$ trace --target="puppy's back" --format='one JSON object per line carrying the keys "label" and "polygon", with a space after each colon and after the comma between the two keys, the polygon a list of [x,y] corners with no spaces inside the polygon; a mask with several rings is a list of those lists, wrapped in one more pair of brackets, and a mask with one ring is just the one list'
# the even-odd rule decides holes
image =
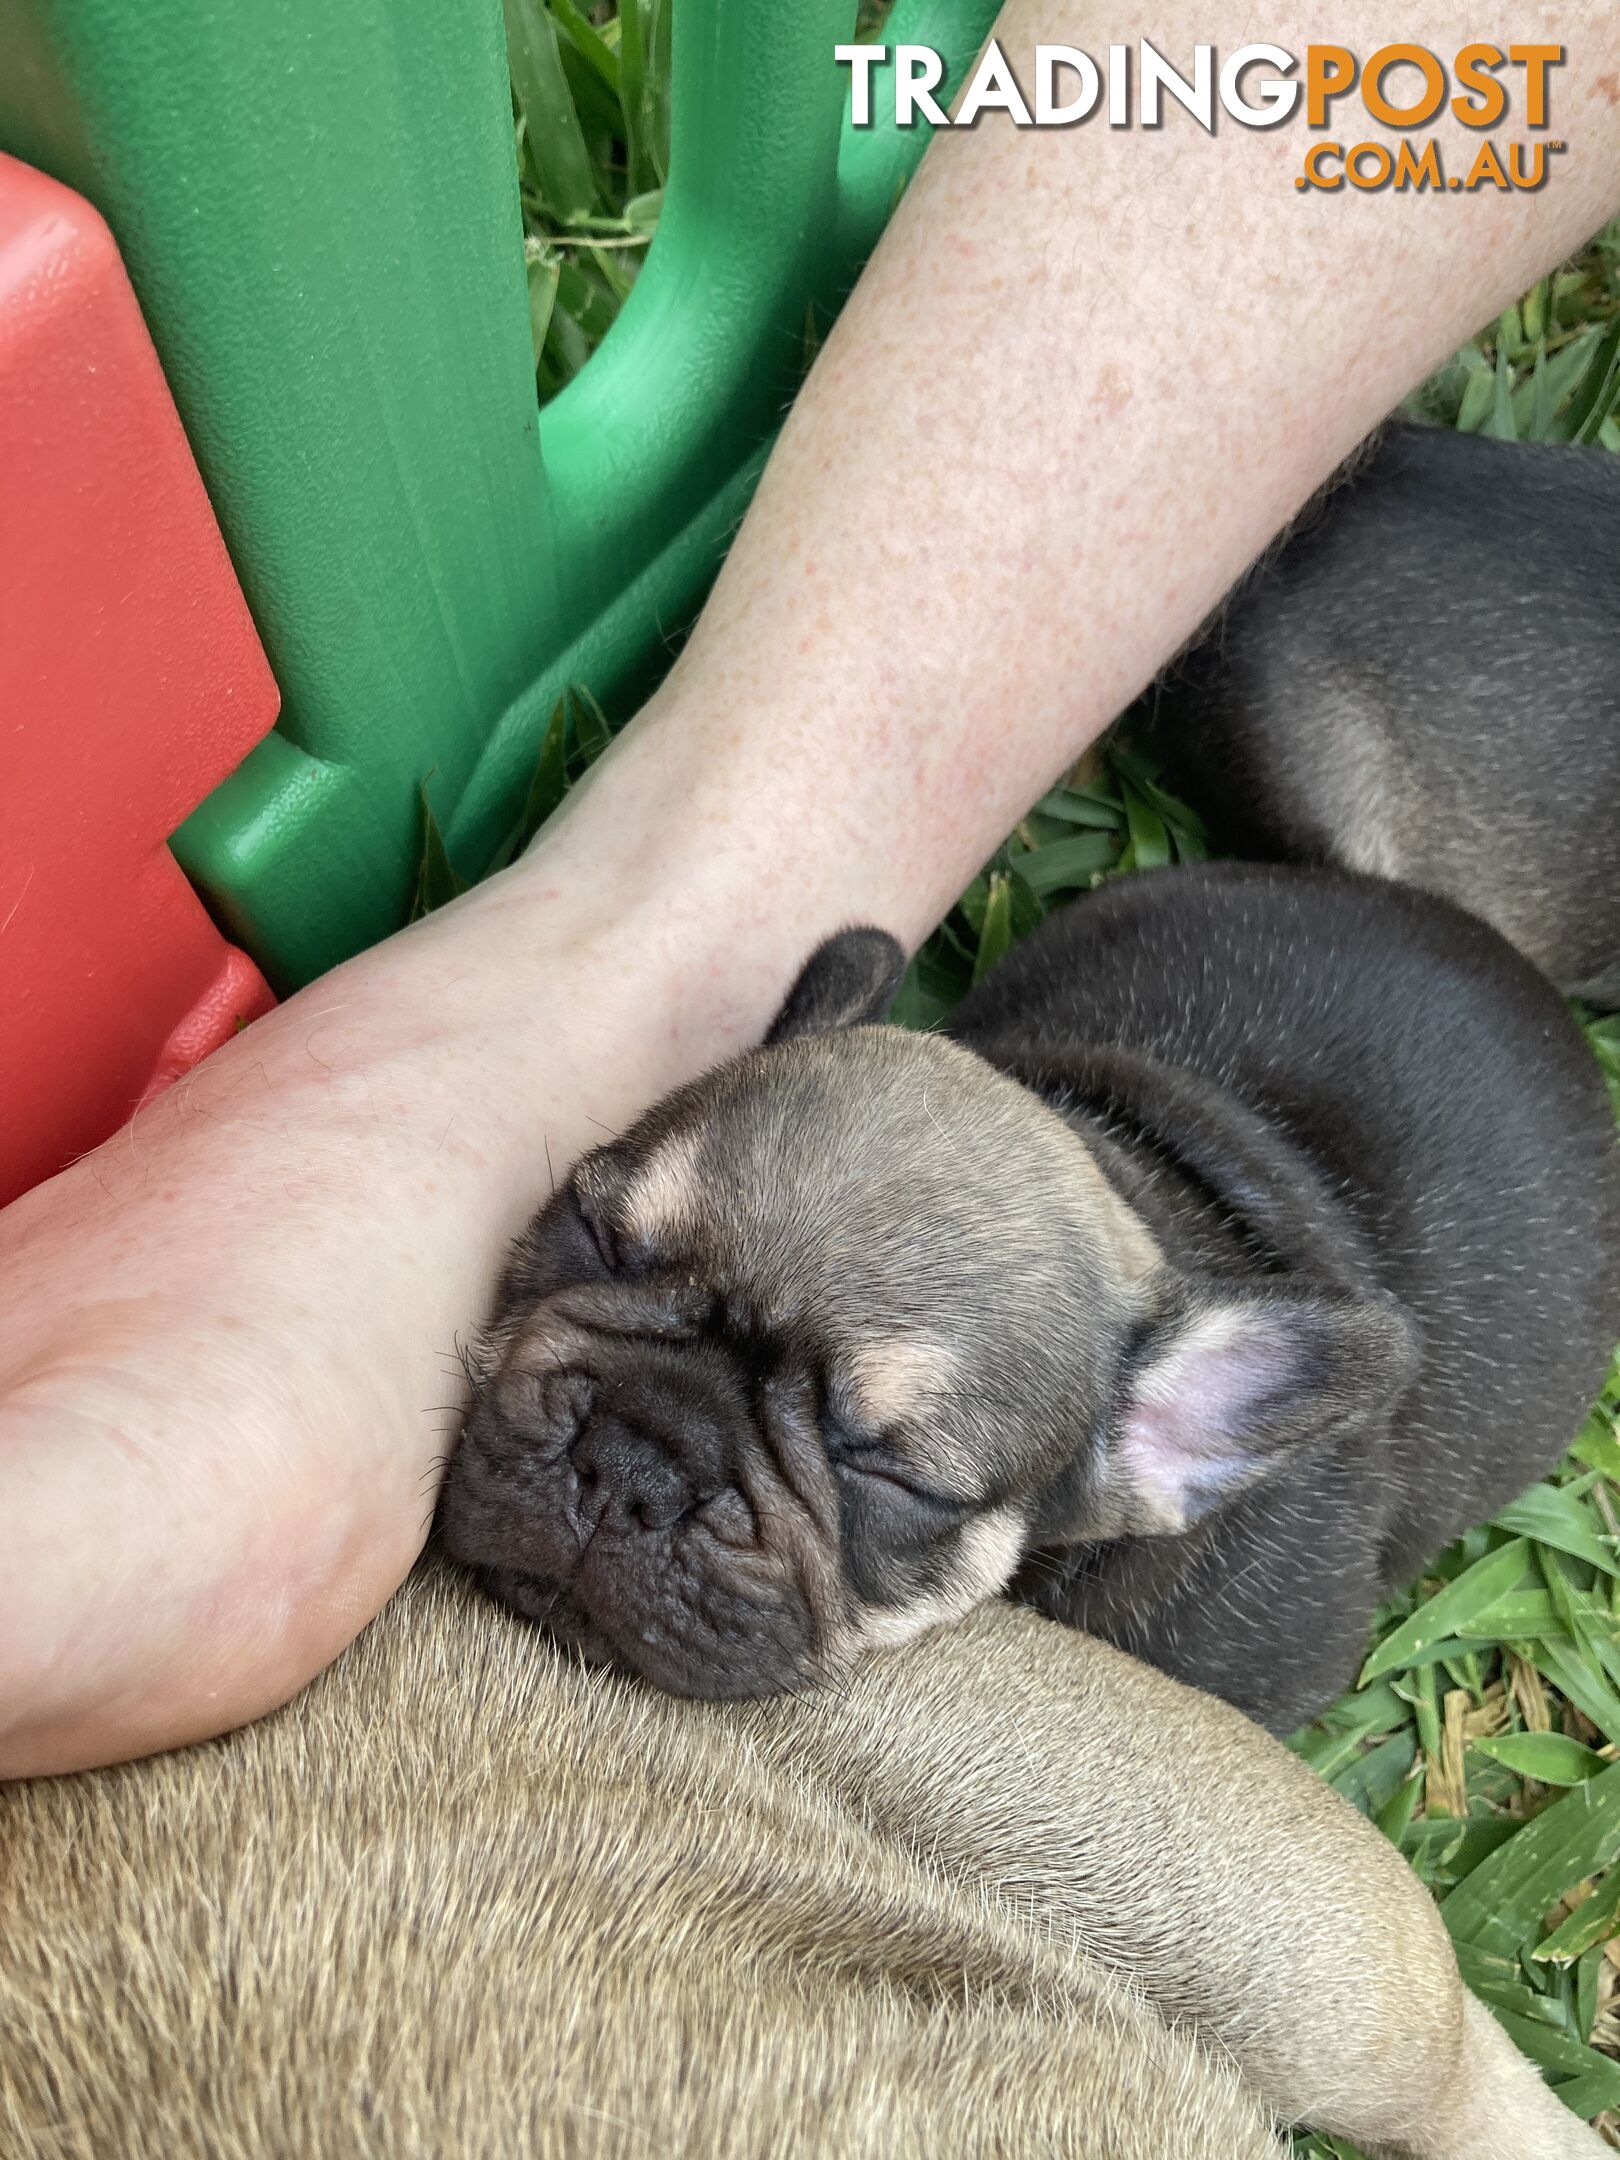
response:
{"label": "puppy's back", "polygon": [[1243,855],[1325,862],[1407,880],[1450,895],[1487,918],[1570,992],[1620,1004],[1620,883],[1611,872],[1620,799],[1620,457],[1586,447],[1501,443],[1440,428],[1396,424],[1384,432],[1240,585],[1209,629],[1151,692],[1139,715],[1176,781],[1212,813],[1222,844]]}

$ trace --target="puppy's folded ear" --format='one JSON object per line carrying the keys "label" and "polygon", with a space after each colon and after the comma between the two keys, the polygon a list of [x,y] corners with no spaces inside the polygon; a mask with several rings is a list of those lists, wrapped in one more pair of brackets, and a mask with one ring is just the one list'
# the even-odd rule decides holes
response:
{"label": "puppy's folded ear", "polygon": [[875,927],[847,928],[828,939],[811,954],[764,1040],[773,1045],[881,1019],[897,992],[906,967],[906,954],[894,936]]}
{"label": "puppy's folded ear", "polygon": [[1181,1285],[1127,1367],[1103,1472],[1102,1506],[1118,1534],[1175,1534],[1275,1471],[1329,1430],[1388,1411],[1416,1373],[1418,1352],[1415,1326],[1392,1300],[1265,1283],[1237,1286]]}

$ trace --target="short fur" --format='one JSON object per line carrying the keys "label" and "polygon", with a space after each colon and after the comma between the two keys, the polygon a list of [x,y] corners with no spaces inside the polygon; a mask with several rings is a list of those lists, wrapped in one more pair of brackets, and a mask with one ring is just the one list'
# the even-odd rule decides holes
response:
{"label": "short fur", "polygon": [[1150,693],[1135,719],[1232,853],[1319,862],[1406,879],[1450,896],[1495,925],[1571,993],[1620,1005],[1620,880],[1614,873],[1620,769],[1620,459],[1601,449],[1506,442],[1400,423],[1385,430],[1241,584],[1207,632]]}
{"label": "short fur", "polygon": [[282,1714],[217,1743],[110,1771],[0,1789],[0,2148],[10,2160],[647,2160],[1030,2160],[1284,2160],[1271,2114],[1433,2160],[1581,2160],[1602,2150],[1463,1991],[1439,1915],[1392,1847],[1285,1751],[1229,1711],[1096,1644],[1004,1605],[861,1671],[847,1690],[741,1710],[675,1701],[576,1663],[438,1570],[421,1573],[328,1674]]}
{"label": "short fur", "polygon": [[1484,925],[1434,897],[1369,879],[1221,864],[1126,878],[1047,921],[966,999],[946,1038],[847,1022],[852,954],[866,953],[875,1003],[893,975],[870,932],[818,954],[788,1008],[804,1027],[672,1094],[624,1138],[587,1155],[513,1252],[443,1505],[446,1540],[502,1596],[580,1645],[682,1693],[752,1696],[806,1685],[1014,1584],[1017,1594],[1288,1730],[1351,1680],[1376,1601],[1556,1461],[1596,1392],[1620,1324],[1620,1205],[1613,1128],[1596,1067],[1550,984]]}

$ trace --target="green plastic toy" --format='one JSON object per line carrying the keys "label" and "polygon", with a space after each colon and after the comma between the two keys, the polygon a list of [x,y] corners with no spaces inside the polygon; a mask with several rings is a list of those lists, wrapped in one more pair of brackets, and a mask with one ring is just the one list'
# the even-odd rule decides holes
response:
{"label": "green plastic toy", "polygon": [[[234,0],[0,0],[0,144],[95,202],[119,241],[283,695],[279,726],[175,835],[175,850],[226,926],[285,990],[395,929],[407,916],[420,852],[423,783],[458,863],[476,869],[514,822],[556,697],[576,681],[621,711],[657,679],[671,629],[694,612],[745,506],[801,362],[807,307],[836,308],[890,213],[927,135],[847,126],[848,80],[832,49],[851,35],[855,0],[674,0],[671,177],[647,265],[597,356],[541,415],[536,405],[500,0],[288,0],[252,8]],[[884,35],[947,52],[954,80],[989,30],[993,0],[900,0]]]}

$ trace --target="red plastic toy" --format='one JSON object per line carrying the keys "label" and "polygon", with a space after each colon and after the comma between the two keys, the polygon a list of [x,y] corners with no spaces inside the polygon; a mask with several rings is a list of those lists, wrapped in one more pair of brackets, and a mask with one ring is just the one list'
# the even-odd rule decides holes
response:
{"label": "red plastic toy", "polygon": [[0,1044],[0,1203],[15,1196],[115,1130],[133,1110],[274,1001],[254,963],[222,938],[165,844],[177,825],[273,726],[279,697],[112,237],[88,203],[30,168],[0,155]]}

